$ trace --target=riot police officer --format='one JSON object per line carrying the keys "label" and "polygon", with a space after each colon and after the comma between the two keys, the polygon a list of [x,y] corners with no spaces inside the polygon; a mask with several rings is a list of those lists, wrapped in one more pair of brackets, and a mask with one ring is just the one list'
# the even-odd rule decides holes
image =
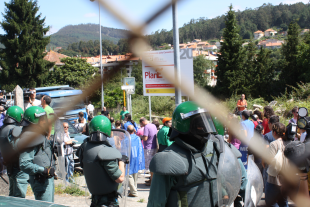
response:
{"label": "riot police officer", "polygon": [[19,154],[15,154],[16,152],[16,144],[18,141],[19,136],[21,131],[21,127],[19,125],[22,119],[23,111],[21,107],[17,106],[11,106],[7,111],[6,116],[4,120],[4,124],[0,132],[0,148],[3,155],[5,164],[7,168],[7,171],[9,179],[9,196],[25,198],[27,190],[29,175],[20,170],[19,165]]}
{"label": "riot police officer", "polygon": [[[54,193],[55,159],[54,159],[52,143],[51,141],[47,139],[47,132],[43,133],[37,133],[45,128],[48,123],[46,113],[43,108],[36,106],[31,106],[25,111],[23,120],[21,124],[23,128],[18,147],[25,149],[20,155],[19,161],[21,170],[29,175],[29,180],[30,184],[35,196],[35,200],[41,200],[50,202],[54,202]],[[23,140],[29,139],[34,136],[37,138],[26,146],[19,146],[20,143],[24,143]]]}
{"label": "riot police officer", "polygon": [[241,184],[241,169],[236,157],[224,141],[222,136],[217,134],[212,118],[208,112],[204,109],[199,108],[194,102],[184,102],[177,106],[173,113],[172,124],[172,131],[170,139],[176,141],[162,152],[156,154],[153,158],[150,165],[150,169],[154,174],[148,202],[148,207],[159,207],[170,206],[168,207],[187,206],[191,207],[198,206],[213,207],[217,205],[221,207],[224,206],[230,206],[238,194]]}
{"label": "riot police officer", "polygon": [[84,174],[88,188],[92,196],[92,200],[91,207],[100,207],[105,205],[110,207],[119,206],[118,200],[118,194],[119,184],[123,182],[125,174],[124,169],[124,162],[122,161],[122,154],[116,149],[112,147],[109,141],[111,134],[111,122],[107,117],[100,115],[93,118],[90,123],[89,126],[90,135],[78,149],[76,154],[79,158]]}

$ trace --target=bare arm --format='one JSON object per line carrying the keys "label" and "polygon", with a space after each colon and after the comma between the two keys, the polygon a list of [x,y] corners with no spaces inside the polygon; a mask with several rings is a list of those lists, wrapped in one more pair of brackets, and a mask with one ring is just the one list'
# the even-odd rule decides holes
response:
{"label": "bare arm", "polygon": [[143,136],[140,138],[144,141],[147,141],[148,140],[148,136]]}
{"label": "bare arm", "polygon": [[114,181],[117,183],[122,183],[124,180],[125,173],[124,162],[123,161],[119,161],[119,169],[120,169],[122,173],[120,177]]}
{"label": "bare arm", "polygon": [[110,114],[108,114],[108,118],[110,119]]}

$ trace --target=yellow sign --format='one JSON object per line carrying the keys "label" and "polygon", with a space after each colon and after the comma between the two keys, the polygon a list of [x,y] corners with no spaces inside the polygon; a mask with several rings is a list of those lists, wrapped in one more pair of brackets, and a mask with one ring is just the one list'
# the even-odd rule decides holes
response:
{"label": "yellow sign", "polygon": [[171,89],[146,89],[146,94],[163,93],[175,93],[175,89],[173,88],[169,88]]}

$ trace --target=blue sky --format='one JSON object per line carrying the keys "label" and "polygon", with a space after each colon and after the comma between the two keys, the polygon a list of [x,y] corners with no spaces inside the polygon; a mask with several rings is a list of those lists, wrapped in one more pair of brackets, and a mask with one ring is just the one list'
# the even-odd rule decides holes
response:
{"label": "blue sky", "polygon": [[[74,25],[84,23],[99,23],[98,8],[98,2],[90,2],[90,0],[38,0],[38,4],[40,8],[39,12],[46,17],[46,25],[52,26],[51,27],[49,34],[57,32],[58,30],[67,25]],[[194,0],[184,0],[178,4],[178,26],[181,27],[185,23],[189,22],[192,18],[196,19],[200,17],[214,18],[215,17],[226,13],[231,2],[236,10],[243,10],[246,8],[255,8],[267,3],[275,5],[282,3],[287,4],[292,4],[298,2],[308,3],[308,0],[258,0],[254,1],[246,0]],[[137,23],[141,23],[157,10],[164,3],[169,2],[169,0],[108,0],[120,11],[129,19]],[[163,29],[171,30],[172,26],[172,10],[169,9],[159,18],[150,25],[148,27],[145,33],[149,34],[155,31]],[[101,7],[101,22],[102,26],[116,28],[127,28],[116,20],[105,10]],[[9,0],[0,0],[0,13],[4,12],[4,2],[9,2]],[[0,34],[4,34],[4,30],[0,27]],[[3,21],[3,16],[0,14],[0,21]]]}

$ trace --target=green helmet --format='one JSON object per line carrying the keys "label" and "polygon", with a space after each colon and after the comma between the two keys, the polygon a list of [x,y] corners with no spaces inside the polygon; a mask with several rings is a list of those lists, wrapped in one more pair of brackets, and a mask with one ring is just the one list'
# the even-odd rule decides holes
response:
{"label": "green helmet", "polygon": [[215,127],[219,135],[220,135],[224,136],[225,132],[225,128],[221,122],[219,121],[217,117],[212,117]]}
{"label": "green helmet", "polygon": [[28,108],[25,111],[22,123],[20,124],[23,126],[27,126],[32,123],[33,124],[38,124],[40,117],[45,116],[46,118],[46,113],[44,109],[38,106],[32,106]]}
{"label": "green helmet", "polygon": [[171,138],[175,137],[178,133],[182,134],[205,135],[208,133],[216,133],[216,128],[215,130],[214,124],[210,115],[206,110],[199,107],[196,103],[189,101],[188,102],[184,102],[178,105],[174,111],[172,117],[172,123],[173,133],[171,136]]}
{"label": "green helmet", "polygon": [[94,117],[91,121],[89,125],[90,141],[97,142],[105,141],[107,137],[110,137],[111,135],[111,123],[109,119],[105,116],[101,115]]}
{"label": "green helmet", "polygon": [[12,106],[10,107],[9,107],[6,113],[6,116],[3,122],[5,124],[10,124],[18,122],[19,124],[21,121],[23,116],[23,112],[24,113],[22,108],[18,106]]}

